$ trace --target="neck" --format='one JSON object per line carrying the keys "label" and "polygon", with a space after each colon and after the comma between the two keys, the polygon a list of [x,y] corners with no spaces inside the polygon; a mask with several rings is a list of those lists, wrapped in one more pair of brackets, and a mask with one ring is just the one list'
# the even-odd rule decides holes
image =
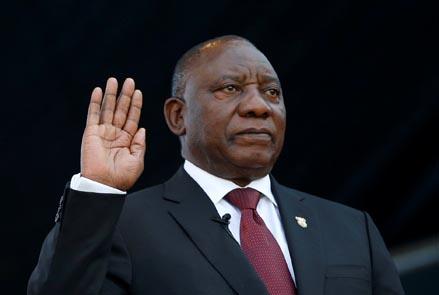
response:
{"label": "neck", "polygon": [[185,159],[190,162],[194,165],[208,173],[220,178],[230,181],[241,187],[245,187],[253,181],[265,177],[269,172],[266,168],[260,169],[253,169],[238,167],[226,168],[221,166],[215,165],[215,168],[208,165],[204,165],[200,162],[193,159]]}
{"label": "neck", "polygon": [[256,179],[240,178],[236,178],[232,179],[227,179],[233,182],[239,186],[242,187],[248,186],[247,185],[252,181]]}

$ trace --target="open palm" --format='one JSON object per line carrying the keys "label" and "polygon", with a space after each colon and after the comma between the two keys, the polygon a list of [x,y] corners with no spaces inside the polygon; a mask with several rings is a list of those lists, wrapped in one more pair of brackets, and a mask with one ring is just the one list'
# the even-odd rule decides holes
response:
{"label": "open palm", "polygon": [[87,118],[87,124],[83,135],[81,151],[81,176],[123,190],[127,190],[132,187],[143,171],[145,148],[145,129],[138,127],[142,104],[142,94],[139,90],[135,90],[134,80],[129,78],[125,80],[118,98],[117,95],[118,84],[116,78],[108,78],[104,95],[99,87],[95,88],[92,93]]}

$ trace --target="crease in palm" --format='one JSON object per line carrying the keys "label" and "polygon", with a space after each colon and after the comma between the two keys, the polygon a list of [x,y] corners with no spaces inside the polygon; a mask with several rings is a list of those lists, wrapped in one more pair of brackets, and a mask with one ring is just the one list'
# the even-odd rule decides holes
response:
{"label": "crease in palm", "polygon": [[135,89],[134,79],[126,79],[117,98],[118,87],[116,78],[108,78],[104,94],[99,87],[94,89],[91,96],[87,118],[87,122],[82,141],[81,156],[81,175],[95,181],[123,190],[127,190],[132,187],[143,171],[145,148],[145,128],[138,128],[142,104],[142,93]]}

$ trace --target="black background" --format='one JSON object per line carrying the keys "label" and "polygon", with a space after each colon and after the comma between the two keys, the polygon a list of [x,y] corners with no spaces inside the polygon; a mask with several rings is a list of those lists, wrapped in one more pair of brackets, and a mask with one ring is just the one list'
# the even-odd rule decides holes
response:
{"label": "black background", "polygon": [[438,95],[439,91],[438,24],[437,9],[420,1],[360,1],[199,1],[52,1],[14,2],[2,5],[2,18],[5,22],[2,49],[1,155],[2,246],[1,281],[10,294],[23,294],[31,271],[36,264],[41,243],[50,229],[64,185],[79,168],[80,144],[90,92],[94,86],[103,86],[107,77],[133,77],[145,98],[141,123],[147,130],[148,151],[144,173],[133,190],[167,180],[181,163],[178,140],[167,130],[162,114],[162,103],[170,95],[170,79],[175,62],[185,50],[204,40],[226,34],[236,34],[248,38],[267,55],[281,78],[288,112],[288,123],[285,147],[273,173],[280,183],[370,212],[390,249],[438,234],[437,220],[439,183],[438,146]]}

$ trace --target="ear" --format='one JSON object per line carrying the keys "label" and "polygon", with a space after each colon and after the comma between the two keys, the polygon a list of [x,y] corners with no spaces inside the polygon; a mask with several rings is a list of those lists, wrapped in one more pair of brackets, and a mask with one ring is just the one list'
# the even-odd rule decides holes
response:
{"label": "ear", "polygon": [[164,106],[164,114],[166,122],[169,128],[175,135],[180,136],[184,135],[186,133],[184,121],[185,103],[182,99],[174,97],[166,99]]}

